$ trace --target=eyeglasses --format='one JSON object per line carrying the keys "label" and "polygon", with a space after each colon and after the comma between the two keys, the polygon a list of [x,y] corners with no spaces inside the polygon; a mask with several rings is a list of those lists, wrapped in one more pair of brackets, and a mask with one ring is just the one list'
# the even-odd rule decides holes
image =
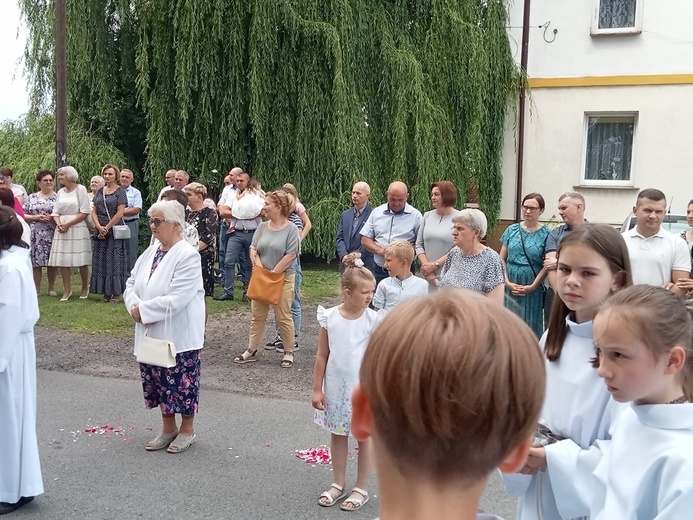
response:
{"label": "eyeglasses", "polygon": [[43,182],[47,182],[52,183],[53,181],[53,179],[51,178],[43,178],[42,180]]}
{"label": "eyeglasses", "polygon": [[522,210],[526,212],[529,211],[533,212],[535,211],[539,211],[540,209],[540,207],[536,207],[523,205],[522,208]]}
{"label": "eyeglasses", "polygon": [[150,224],[153,226],[158,228],[160,225],[161,224],[165,222],[171,222],[165,219],[155,218],[154,218],[150,220]]}

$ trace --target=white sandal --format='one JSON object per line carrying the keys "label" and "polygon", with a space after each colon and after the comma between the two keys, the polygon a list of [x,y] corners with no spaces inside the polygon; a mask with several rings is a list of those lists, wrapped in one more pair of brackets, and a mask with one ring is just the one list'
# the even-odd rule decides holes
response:
{"label": "white sandal", "polygon": [[[343,501],[341,505],[340,504],[340,509],[344,511],[356,511],[360,509],[368,502],[369,498],[368,492],[358,487],[354,487],[351,492],[352,496],[354,492],[359,494],[364,497],[361,499],[351,496]],[[345,504],[350,504],[354,506],[353,508],[345,507]]]}
{"label": "white sandal", "polygon": [[[321,494],[318,500],[318,504],[323,507],[330,507],[336,504],[340,500],[346,496],[346,493],[344,493],[344,488],[336,483],[332,483],[329,489]],[[329,492],[333,488],[339,492],[339,496],[335,496]],[[324,497],[329,501],[325,503],[320,500]]]}

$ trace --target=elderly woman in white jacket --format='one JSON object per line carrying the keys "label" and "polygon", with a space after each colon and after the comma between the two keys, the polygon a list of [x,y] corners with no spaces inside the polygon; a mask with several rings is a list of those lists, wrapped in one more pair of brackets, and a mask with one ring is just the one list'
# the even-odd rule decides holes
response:
{"label": "elderly woman in white jacket", "polygon": [[[179,453],[188,449],[195,441],[194,418],[198,410],[200,351],[203,347],[205,320],[204,293],[198,252],[182,238],[181,233],[186,224],[183,206],[175,201],[162,201],[152,205],[148,212],[153,237],[158,240],[139,257],[127,282],[124,298],[127,309],[136,323],[134,354],[138,354],[139,345],[147,328],[149,337],[174,341],[176,352],[176,366],[169,368],[140,363],[145,403],[148,409],[160,407],[163,420],[162,432],[145,446],[149,452],[167,448],[168,453]],[[176,413],[182,416],[180,427],[176,424]]]}

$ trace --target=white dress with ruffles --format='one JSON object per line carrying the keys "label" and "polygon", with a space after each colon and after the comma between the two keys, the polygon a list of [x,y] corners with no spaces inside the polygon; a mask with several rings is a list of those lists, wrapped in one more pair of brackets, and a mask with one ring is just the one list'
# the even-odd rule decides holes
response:
{"label": "white dress with ruffles", "polygon": [[317,316],[320,327],[327,329],[329,353],[323,384],[323,390],[325,397],[325,410],[315,410],[314,422],[335,435],[350,435],[352,412],[351,396],[359,377],[360,366],[373,329],[376,324],[377,313],[371,309],[365,309],[364,313],[356,320],[345,319],[336,307],[328,309],[318,305]]}

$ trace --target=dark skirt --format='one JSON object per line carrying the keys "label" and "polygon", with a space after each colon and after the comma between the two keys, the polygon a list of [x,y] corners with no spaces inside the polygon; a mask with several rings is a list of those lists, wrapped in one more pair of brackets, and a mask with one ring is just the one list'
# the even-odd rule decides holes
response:
{"label": "dark skirt", "polygon": [[140,368],[146,409],[152,409],[160,406],[162,414],[173,414],[194,415],[198,414],[200,369],[200,349],[176,354],[176,367],[166,368],[140,363]]}
{"label": "dark skirt", "polygon": [[93,294],[116,295],[123,294],[129,274],[128,269],[128,240],[114,240],[112,231],[109,232],[105,239],[93,238],[92,243],[92,270],[91,281],[89,290]]}
{"label": "dark skirt", "polygon": [[204,291],[205,291],[205,296],[210,297],[214,295],[214,286],[215,282],[214,277],[214,263],[215,253],[214,249],[208,247],[201,251],[200,252],[201,265]]}

